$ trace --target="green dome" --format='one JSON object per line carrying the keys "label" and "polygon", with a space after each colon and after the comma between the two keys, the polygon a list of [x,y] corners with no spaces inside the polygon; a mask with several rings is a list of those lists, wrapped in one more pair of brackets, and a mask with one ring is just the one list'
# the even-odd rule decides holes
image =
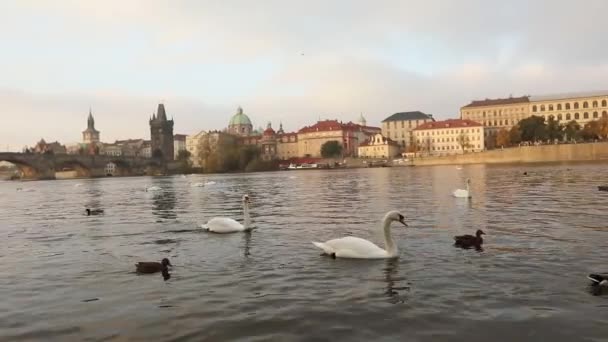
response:
{"label": "green dome", "polygon": [[242,109],[243,108],[239,107],[236,114],[230,119],[229,126],[238,125],[249,125],[251,126],[252,124],[248,116],[244,114]]}

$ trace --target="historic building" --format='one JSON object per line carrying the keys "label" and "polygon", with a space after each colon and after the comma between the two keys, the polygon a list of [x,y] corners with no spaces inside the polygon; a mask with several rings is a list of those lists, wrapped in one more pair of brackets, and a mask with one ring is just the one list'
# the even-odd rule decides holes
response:
{"label": "historic building", "polygon": [[530,96],[530,115],[543,116],[547,121],[551,116],[557,121],[564,123],[574,120],[582,126],[591,121],[600,119],[602,117],[608,117],[608,91],[590,92],[562,94],[539,96]]}
{"label": "historic building", "polygon": [[151,139],[152,157],[161,158],[166,161],[171,161],[174,157],[174,148],[173,131],[174,121],[169,119],[168,121],[164,105],[162,103],[158,105],[157,113],[153,115],[149,122],[151,134]]}
{"label": "historic building", "polygon": [[409,147],[414,145],[414,141],[413,130],[420,125],[425,123],[434,121],[432,115],[417,111],[412,111],[408,112],[401,112],[393,114],[382,121],[382,135],[391,139],[399,144],[403,150],[407,151]]}
{"label": "historic building", "polygon": [[253,126],[248,116],[243,113],[243,109],[239,106],[235,115],[233,115],[229,122],[228,129],[228,133],[239,136],[248,136],[252,134],[253,130]]}
{"label": "historic building", "polygon": [[394,141],[389,138],[384,137],[381,133],[379,133],[372,136],[366,141],[359,145],[358,149],[358,153],[359,157],[364,158],[392,158],[400,154],[400,146]]}
{"label": "historic building", "polygon": [[89,144],[96,144],[100,142],[100,132],[95,129],[95,122],[92,113],[91,108],[89,111],[89,115],[87,121],[87,129],[82,132],[83,138],[83,143],[88,145]]}
{"label": "historic building", "polygon": [[344,156],[357,156],[359,144],[367,140],[369,136],[380,133],[381,129],[377,127],[363,126],[351,122],[345,123],[334,120],[324,120],[310,126],[304,127],[298,131],[298,157],[321,157],[321,146],[325,143],[331,141],[337,141],[341,145]]}
{"label": "historic building", "polygon": [[33,149],[32,149],[34,153],[38,153],[42,154],[46,153],[61,154],[66,154],[67,152],[66,147],[62,145],[58,142],[57,141],[49,143],[48,143],[43,139],[41,139],[34,147]]}
{"label": "historic building", "polygon": [[467,119],[479,122],[483,124],[488,147],[493,148],[491,144],[498,130],[503,129],[509,130],[521,120],[534,115],[543,117],[547,120],[552,117],[562,124],[573,120],[583,126],[590,121],[597,120],[603,116],[608,117],[608,90],[599,92],[590,92],[535,96],[527,96],[479,100],[475,100],[460,109],[460,119]]}
{"label": "historic building", "polygon": [[482,124],[468,119],[449,119],[449,120],[429,122],[421,125],[414,129],[414,134],[416,141],[417,151],[434,155],[461,154],[467,152],[479,152],[485,149],[484,128]]}
{"label": "historic building", "polygon": [[520,97],[512,97],[501,99],[495,99],[475,100],[460,109],[460,118],[464,120],[472,120],[481,123],[485,128],[484,133],[486,137],[493,136],[502,128],[509,129],[517,124],[521,120],[530,116],[530,96],[522,96]]}

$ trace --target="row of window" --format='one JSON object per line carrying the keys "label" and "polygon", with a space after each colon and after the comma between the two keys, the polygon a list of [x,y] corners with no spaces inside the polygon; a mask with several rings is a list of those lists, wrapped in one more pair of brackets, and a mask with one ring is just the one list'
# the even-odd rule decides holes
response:
{"label": "row of window", "polygon": [[[548,111],[554,111],[554,104],[548,104],[545,108],[545,104],[539,105],[541,106],[533,105],[532,112],[537,112],[538,110],[543,111],[547,110]],[[592,108],[598,108],[599,102],[595,99],[591,104]],[[605,99],[601,101],[601,107],[608,107],[608,101]],[[585,101],[582,104],[582,109],[589,108],[589,102]],[[564,110],[570,110],[571,108],[570,103],[564,103]],[[573,105],[573,109],[579,109],[579,103],[574,101]],[[555,106],[556,110],[562,110],[562,105],[563,104],[559,103]]]}
{"label": "row of window", "polygon": [[[436,143],[453,142],[458,142],[458,137],[448,137],[446,138],[436,138],[438,139],[432,138],[431,141],[433,143],[438,142]],[[475,135],[477,136],[470,137],[466,137],[466,141],[477,141],[481,140],[480,137],[481,136]],[[418,144],[421,144],[421,140],[419,139],[417,139]]]}
{"label": "row of window", "polygon": [[[476,114],[481,114],[485,118],[487,114],[488,116],[492,113],[494,117],[499,116],[503,114],[503,109],[499,109],[497,110],[480,111],[480,110],[470,112],[468,111],[464,113],[465,115]],[[515,108],[511,107],[513,108],[505,108],[504,110],[504,114],[521,111],[519,112],[525,112],[525,107]]]}
{"label": "row of window", "polygon": [[471,128],[472,129],[466,128],[468,129],[462,129],[458,130],[458,129],[454,130],[440,131],[437,132],[433,131],[419,132],[418,135],[425,136],[443,135],[447,134],[451,134],[472,133],[478,133],[480,132],[480,128],[475,128],[477,129]]}
{"label": "row of window", "polygon": [[[551,115],[546,116],[547,121],[551,117],[553,117],[560,121],[564,119],[568,121],[572,120],[589,119],[599,119],[599,112],[594,112],[591,114],[586,112],[582,114],[582,116],[578,113],[570,114],[572,113],[567,113],[564,115],[560,113],[555,116]],[[514,126],[517,122],[514,120],[496,120],[492,121],[484,121],[484,126],[490,127],[495,126]],[[602,117],[608,117],[608,112],[603,110]]]}

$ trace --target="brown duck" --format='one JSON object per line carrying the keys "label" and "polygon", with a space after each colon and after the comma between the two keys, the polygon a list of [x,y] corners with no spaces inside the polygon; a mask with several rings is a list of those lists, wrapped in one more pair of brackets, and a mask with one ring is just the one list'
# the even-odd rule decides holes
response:
{"label": "brown duck", "polygon": [[454,245],[460,247],[465,248],[469,248],[473,247],[480,248],[483,243],[483,240],[481,236],[486,234],[481,230],[477,230],[475,236],[471,235],[467,235],[455,236],[454,239],[455,240]]}
{"label": "brown duck", "polygon": [[169,260],[170,259],[164,258],[160,263],[158,262],[139,262],[136,264],[136,272],[139,273],[153,273],[160,272],[167,273],[168,269],[168,265],[172,267],[172,265]]}

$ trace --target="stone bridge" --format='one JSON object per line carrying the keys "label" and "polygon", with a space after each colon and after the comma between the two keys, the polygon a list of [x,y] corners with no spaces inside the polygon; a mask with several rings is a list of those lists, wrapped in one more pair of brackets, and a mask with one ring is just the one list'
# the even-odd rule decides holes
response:
{"label": "stone bridge", "polygon": [[[153,159],[118,156],[94,155],[50,154],[16,153],[5,152],[0,154],[0,161],[5,161],[16,165],[20,169],[22,179],[55,179],[56,173],[61,171],[68,170],[76,172],[76,177],[103,177],[108,175],[117,176],[154,175],[162,173],[163,169],[163,165],[160,161]],[[106,166],[110,165],[112,171],[110,174]]]}

